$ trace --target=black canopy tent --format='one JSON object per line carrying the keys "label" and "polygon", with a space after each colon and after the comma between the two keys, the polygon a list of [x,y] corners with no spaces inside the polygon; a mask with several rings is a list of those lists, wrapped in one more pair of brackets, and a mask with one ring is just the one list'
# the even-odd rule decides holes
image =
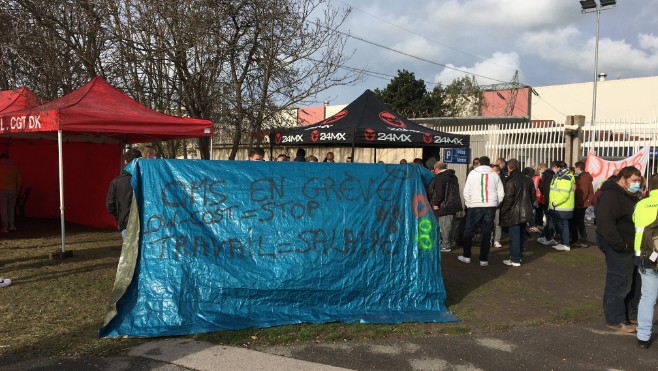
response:
{"label": "black canopy tent", "polygon": [[366,89],[364,93],[338,113],[317,123],[307,126],[274,129],[270,131],[270,149],[275,145],[282,146],[311,146],[318,145],[362,147],[373,148],[404,148],[437,147],[460,148],[469,147],[469,136],[448,133],[430,129],[413,122],[399,115],[378,99],[372,91]]}

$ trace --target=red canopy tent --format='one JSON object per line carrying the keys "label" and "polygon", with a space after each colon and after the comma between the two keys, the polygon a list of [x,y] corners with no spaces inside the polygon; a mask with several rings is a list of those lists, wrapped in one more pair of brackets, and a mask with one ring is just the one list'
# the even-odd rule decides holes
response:
{"label": "red canopy tent", "polygon": [[0,114],[13,111],[20,110],[32,107],[43,103],[44,101],[27,88],[19,88],[21,89],[0,91]]}
{"label": "red canopy tent", "polygon": [[95,78],[71,93],[44,104],[0,111],[0,139],[21,171],[24,185],[33,187],[29,202],[26,208],[26,215],[34,217],[56,217],[59,213],[62,224],[62,250],[64,250],[64,220],[84,225],[103,228],[116,227],[116,223],[106,210],[105,197],[110,181],[120,173],[122,167],[121,154],[124,144],[130,144],[171,139],[192,138],[212,135],[212,122],[207,120],[179,117],[162,114],[140,104],[99,77]]}

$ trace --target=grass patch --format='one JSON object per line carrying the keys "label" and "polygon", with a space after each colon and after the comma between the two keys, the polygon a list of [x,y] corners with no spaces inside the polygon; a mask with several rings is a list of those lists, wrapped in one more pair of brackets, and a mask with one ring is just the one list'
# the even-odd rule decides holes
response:
{"label": "grass patch", "polygon": [[604,258],[602,253],[596,258],[592,258],[592,249],[596,253],[600,252],[597,246],[593,246],[586,249],[582,248],[574,249],[568,252],[565,252],[553,254],[549,254],[546,256],[546,260],[553,263],[562,265],[566,264],[571,266],[578,267],[585,269],[589,268],[600,267],[601,261]]}
{"label": "grass patch", "polygon": [[49,260],[49,253],[60,247],[48,242],[60,238],[56,229],[52,234],[32,239],[14,239],[2,241],[2,275],[12,278],[12,286],[0,290],[0,310],[3,314],[3,322],[0,332],[0,354],[45,355],[113,354],[138,344],[140,340],[119,339],[111,341],[98,339],[97,332],[103,318],[108,295],[112,287],[120,250],[120,238],[116,232],[103,232],[71,233],[67,239],[67,245],[74,253],[73,257],[65,260]]}
{"label": "grass patch", "polygon": [[550,315],[548,319],[550,322],[555,323],[572,322],[588,318],[594,318],[600,316],[601,310],[601,300],[590,300],[583,302],[576,302],[572,301],[566,302],[561,310]]}
{"label": "grass patch", "polygon": [[[350,324],[338,323],[314,324],[304,323],[303,324],[279,326],[261,329],[253,329],[230,331],[223,331],[204,334],[194,335],[194,339],[220,344],[238,346],[264,346],[286,344],[309,341],[322,342],[328,342],[381,339],[392,336],[422,336],[429,335],[430,331],[425,328],[425,324],[413,323],[405,323],[393,325],[387,324],[368,324],[356,323]],[[454,328],[449,331],[459,331]]]}

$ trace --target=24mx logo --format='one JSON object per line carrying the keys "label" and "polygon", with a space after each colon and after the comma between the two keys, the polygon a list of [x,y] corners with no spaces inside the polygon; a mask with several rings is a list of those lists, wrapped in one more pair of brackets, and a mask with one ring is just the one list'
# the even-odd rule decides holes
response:
{"label": "24mx logo", "polygon": [[289,143],[302,142],[303,140],[302,135],[300,134],[298,135],[292,135],[282,136],[282,140],[281,143]]}
{"label": "24mx logo", "polygon": [[320,133],[319,141],[329,141],[333,140],[340,141],[345,141],[346,139],[345,137],[346,133]]}
{"label": "24mx logo", "polygon": [[438,136],[434,136],[434,143],[437,144],[442,144],[447,143],[461,146],[464,144],[463,143],[462,139],[458,138],[454,138]]}
{"label": "24mx logo", "polygon": [[401,142],[412,142],[411,137],[411,135],[407,134],[385,133],[378,133],[377,139],[380,141]]}

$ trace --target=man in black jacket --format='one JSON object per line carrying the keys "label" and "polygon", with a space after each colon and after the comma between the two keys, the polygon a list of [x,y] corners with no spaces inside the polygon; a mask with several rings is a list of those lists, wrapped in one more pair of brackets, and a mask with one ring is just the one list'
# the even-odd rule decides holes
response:
{"label": "man in black jacket", "polygon": [[[128,218],[132,202],[133,190],[131,184],[131,174],[122,169],[122,174],[111,181],[106,198],[106,204],[108,212],[113,215],[118,224],[123,239],[125,236],[125,231],[127,227]],[[126,150],[124,157],[124,165],[129,164],[133,159],[141,157],[141,152],[134,148]]]}
{"label": "man in black jacket", "polygon": [[553,213],[549,212],[548,206],[550,205],[549,200],[550,186],[555,175],[556,171],[560,169],[560,161],[552,161],[549,168],[542,173],[540,183],[540,192],[543,198],[543,203],[540,205],[546,218],[546,223],[537,241],[542,244],[548,246],[557,245],[558,243],[553,238],[555,231],[555,227],[553,219]]}
{"label": "man in black jacket", "polygon": [[441,251],[446,252],[450,252],[453,244],[453,227],[454,217],[456,213],[463,210],[460,194],[458,180],[453,169],[447,169],[447,164],[440,162],[436,162],[434,166],[435,173],[437,173],[433,182],[432,198],[430,201],[436,217],[438,219],[441,237]]}
{"label": "man in black jacket", "polygon": [[510,159],[507,163],[509,173],[506,181],[504,185],[505,195],[501,204],[500,211],[500,223],[501,227],[508,227],[508,232],[510,239],[510,259],[502,261],[504,264],[515,267],[521,267],[522,254],[527,237],[526,232],[526,224],[534,219],[533,207],[532,206],[536,199],[536,192],[533,184],[531,178],[524,176],[519,170],[519,162],[515,159]]}
{"label": "man in black jacket", "polygon": [[599,247],[605,254],[607,272],[603,300],[603,306],[606,323],[608,328],[627,333],[636,333],[635,327],[630,321],[636,318],[641,283],[634,262],[634,250],[635,228],[633,218],[634,207],[637,201],[634,194],[640,183],[641,172],[631,165],[620,170],[616,180],[606,180],[601,187],[601,193],[595,209],[597,242]]}

